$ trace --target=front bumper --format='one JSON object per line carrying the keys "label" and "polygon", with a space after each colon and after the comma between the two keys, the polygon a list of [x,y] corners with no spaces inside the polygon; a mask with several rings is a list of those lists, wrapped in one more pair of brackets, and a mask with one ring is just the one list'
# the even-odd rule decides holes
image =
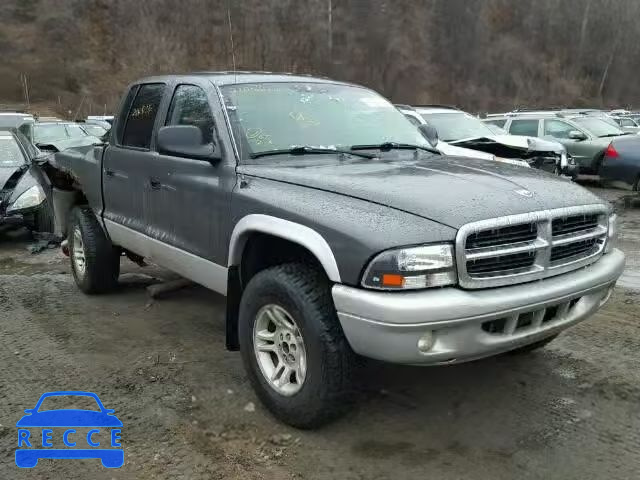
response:
{"label": "front bumper", "polygon": [[[333,300],[344,332],[353,350],[363,356],[394,363],[431,365],[464,362],[508,351],[549,337],[594,314],[608,299],[614,285],[624,268],[624,254],[616,249],[589,266],[569,273],[546,279],[512,286],[478,290],[464,290],[457,288],[446,288],[415,292],[383,292],[360,289],[337,284],[332,289]],[[418,348],[419,338],[431,331],[433,344],[426,352]]]}

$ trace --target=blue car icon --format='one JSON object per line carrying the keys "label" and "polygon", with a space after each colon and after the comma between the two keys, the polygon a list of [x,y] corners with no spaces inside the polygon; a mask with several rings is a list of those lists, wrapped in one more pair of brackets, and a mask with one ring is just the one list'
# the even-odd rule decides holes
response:
{"label": "blue car icon", "polygon": [[[18,448],[15,452],[15,459],[17,467],[28,468],[35,467],[41,458],[58,459],[100,459],[105,468],[120,468],[124,462],[124,453],[120,443],[120,428],[123,424],[114,414],[114,410],[106,409],[95,393],[78,391],[47,392],[41,396],[34,408],[25,410],[26,415],[17,422],[18,432]],[[89,397],[95,400],[100,410],[76,409],[60,409],[39,411],[44,400],[50,397]],[[65,448],[54,448],[54,442],[63,439]],[[74,428],[87,428],[91,428],[84,436]],[[109,442],[104,441],[102,430],[109,431]],[[42,429],[40,438],[34,428]]]}

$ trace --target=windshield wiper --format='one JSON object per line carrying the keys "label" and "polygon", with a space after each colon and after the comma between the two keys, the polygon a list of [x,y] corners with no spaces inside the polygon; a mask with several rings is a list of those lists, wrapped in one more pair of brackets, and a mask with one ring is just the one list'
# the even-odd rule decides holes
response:
{"label": "windshield wiper", "polygon": [[386,142],[381,144],[361,145],[355,145],[351,147],[351,151],[366,150],[379,150],[385,152],[392,150],[421,150],[430,152],[436,154],[442,153],[436,149],[429,147],[424,146],[400,143],[390,142]]}
{"label": "windshield wiper", "polygon": [[259,152],[251,154],[250,157],[253,159],[267,156],[280,155],[296,155],[319,154],[342,154],[361,157],[363,158],[372,159],[376,157],[373,155],[361,153],[355,153],[351,151],[331,148],[325,148],[305,146],[300,146],[287,149],[281,149]]}
{"label": "windshield wiper", "polygon": [[597,138],[603,138],[614,137],[628,134],[628,132],[622,132],[620,133],[614,133],[602,135]]}

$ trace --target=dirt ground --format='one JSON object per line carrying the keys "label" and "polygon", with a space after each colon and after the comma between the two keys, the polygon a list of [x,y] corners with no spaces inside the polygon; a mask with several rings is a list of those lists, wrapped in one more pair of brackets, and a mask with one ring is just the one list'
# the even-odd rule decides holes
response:
{"label": "dirt ground", "polygon": [[[597,315],[564,334],[545,349],[527,356],[505,356],[457,366],[424,368],[369,364],[361,379],[362,395],[356,410],[338,422],[315,432],[300,432],[278,423],[262,408],[248,384],[238,354],[224,351],[224,299],[201,288],[187,288],[153,302],[144,287],[170,275],[156,268],[142,269],[123,261],[122,287],[116,294],[91,298],[78,292],[70,275],[68,261],[57,249],[31,254],[25,248],[31,241],[23,231],[0,233],[0,479],[219,479],[465,479],[638,479],[640,468],[640,207],[624,202],[624,192],[589,187],[617,205],[622,225],[621,243],[628,256],[628,267],[609,304]],[[124,425],[121,433],[126,462],[121,469],[104,469],[98,460],[41,460],[35,469],[17,469],[13,459],[18,437],[15,424],[26,408],[33,408],[41,393],[58,390],[84,390],[96,392],[107,408],[113,408]]]}

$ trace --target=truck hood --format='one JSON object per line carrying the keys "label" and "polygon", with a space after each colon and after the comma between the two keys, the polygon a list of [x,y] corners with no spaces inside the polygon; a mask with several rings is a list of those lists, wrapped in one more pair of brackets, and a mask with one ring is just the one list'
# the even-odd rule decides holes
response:
{"label": "truck hood", "polygon": [[[457,229],[469,222],[509,215],[562,207],[604,203],[600,199],[585,189],[565,179],[536,170],[486,160],[433,155],[419,160],[390,159],[380,160],[340,160],[334,156],[297,159],[289,156],[286,161],[274,160],[258,165],[239,165],[238,174],[257,177],[345,195],[410,213]],[[328,215],[332,208],[340,209],[340,205],[327,205]]]}

